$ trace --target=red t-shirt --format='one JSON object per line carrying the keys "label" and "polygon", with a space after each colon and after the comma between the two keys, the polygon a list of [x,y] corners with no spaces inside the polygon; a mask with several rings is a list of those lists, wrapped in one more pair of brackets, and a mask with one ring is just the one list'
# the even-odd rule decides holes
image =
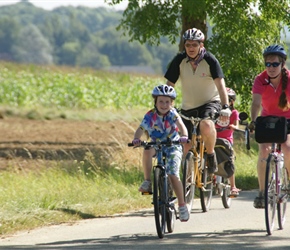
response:
{"label": "red t-shirt", "polygon": [[[232,144],[233,144],[233,132],[235,132],[231,129],[227,129],[223,130],[219,132],[217,132],[217,138],[221,138],[226,139]],[[234,121],[239,120],[239,115],[238,111],[234,109],[233,111],[232,109],[232,113],[230,117],[230,123],[228,124],[234,124]],[[217,124],[216,123],[216,128],[223,128]]]}
{"label": "red t-shirt", "polygon": [[[260,94],[262,97],[262,108],[261,115],[264,116],[270,115],[283,116],[289,119],[290,117],[290,110],[286,111],[281,110],[278,106],[279,100],[282,90],[282,81],[278,86],[276,90],[270,82],[269,83],[269,78],[267,74],[266,70],[265,70],[256,77],[254,81],[254,84],[252,88],[252,93],[255,94]],[[285,92],[287,96],[287,98],[290,102],[290,75],[289,70],[287,70],[288,78],[287,88],[286,88]]]}

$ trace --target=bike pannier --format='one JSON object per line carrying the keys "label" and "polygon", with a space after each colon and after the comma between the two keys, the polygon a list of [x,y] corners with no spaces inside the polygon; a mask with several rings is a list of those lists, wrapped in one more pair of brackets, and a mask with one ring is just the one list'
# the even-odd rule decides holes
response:
{"label": "bike pannier", "polygon": [[259,143],[284,143],[287,139],[287,120],[285,117],[271,116],[258,116],[255,122],[255,140]]}
{"label": "bike pannier", "polygon": [[234,152],[231,144],[228,140],[221,138],[217,138],[215,147],[215,151],[218,164],[218,171],[214,174],[227,178],[231,177],[234,173],[235,169],[234,164]]}

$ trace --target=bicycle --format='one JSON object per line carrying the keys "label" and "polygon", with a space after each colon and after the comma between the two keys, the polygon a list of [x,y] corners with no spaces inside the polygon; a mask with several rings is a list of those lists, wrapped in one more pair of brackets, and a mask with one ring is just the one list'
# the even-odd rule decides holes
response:
{"label": "bicycle", "polygon": [[[153,166],[153,201],[154,209],[155,222],[157,233],[159,238],[163,238],[166,230],[166,225],[168,233],[172,233],[174,229],[175,219],[179,219],[175,206],[175,202],[177,201],[177,198],[173,196],[173,189],[167,174],[165,164],[166,159],[162,152],[163,147],[166,147],[174,145],[181,144],[179,141],[174,141],[168,140],[161,142],[163,141],[150,142],[142,141],[140,146],[146,148],[154,147],[156,151],[156,156],[157,162],[155,166]],[[127,143],[129,147],[135,146],[131,143]],[[152,193],[144,193],[147,194],[152,194]]]}
{"label": "bicycle", "polygon": [[[207,169],[206,151],[203,140],[198,127],[200,122],[202,119],[198,117],[188,117],[182,114],[180,114],[181,117],[192,122],[193,125],[191,143],[191,148],[188,152],[185,158],[183,169],[183,184],[185,197],[185,201],[188,207],[188,210],[191,211],[193,202],[195,197],[195,187],[198,187],[200,192],[200,200],[203,213],[209,210],[213,193],[214,186],[217,187],[221,196],[223,205],[225,208],[229,208],[231,204],[231,197],[229,197],[230,191],[230,185],[227,178],[217,176],[213,174],[209,175]],[[245,133],[247,148],[249,149],[250,146],[249,141],[249,131],[246,123],[246,127],[245,130],[240,130]],[[244,111],[240,115],[240,120],[245,120],[249,117]],[[213,119],[214,123],[217,118],[217,114]]]}
{"label": "bicycle", "polygon": [[198,127],[200,122],[203,118],[195,117],[188,117],[180,113],[180,116],[185,119],[191,121],[193,125],[191,143],[191,147],[187,153],[185,159],[183,167],[183,176],[182,180],[184,191],[185,202],[187,205],[189,211],[191,211],[193,202],[195,197],[195,187],[198,187],[200,191],[200,199],[202,210],[203,212],[207,212],[210,206],[213,190],[213,175],[209,175],[207,170],[206,161],[207,163],[206,152],[204,142],[201,135]]}
{"label": "bicycle", "polygon": [[[221,197],[224,208],[230,208],[232,198],[237,197],[232,195],[231,194],[231,188],[229,180],[227,177],[219,175],[215,173],[215,181],[214,185],[216,188],[217,192],[220,196]],[[239,113],[240,125],[242,125],[246,128],[242,129],[235,129],[236,132],[242,133],[244,134],[245,142],[247,150],[250,150],[250,132],[248,126],[248,122],[246,121],[248,118],[248,114],[244,112]],[[217,147],[219,147],[222,151],[224,146],[227,146],[227,144],[222,143],[221,139],[222,140],[226,140],[227,139],[217,138],[217,140],[215,148],[217,156],[218,158],[218,154]],[[229,129],[229,127],[225,127],[223,128],[219,128],[215,129],[219,132],[224,130]],[[224,162],[218,163],[222,165],[223,165]],[[233,148],[232,147],[231,144],[229,147]],[[219,165],[219,169],[222,168]],[[227,161],[227,158],[224,159]],[[228,145],[230,144],[229,142]]]}
{"label": "bicycle", "polygon": [[[281,150],[281,142],[275,141],[277,142],[269,141],[265,141],[261,142],[256,138],[257,143],[271,143],[270,153],[269,154],[266,162],[265,185],[264,197],[265,199],[265,218],[266,230],[268,235],[272,235],[275,226],[275,222],[276,212],[277,212],[278,225],[279,229],[283,229],[286,219],[287,202],[289,197],[288,188],[288,179],[287,170],[284,164],[284,156]],[[290,134],[290,121],[285,119],[287,124],[286,134]],[[269,127],[270,122],[266,125]],[[257,127],[255,130],[257,131]]]}

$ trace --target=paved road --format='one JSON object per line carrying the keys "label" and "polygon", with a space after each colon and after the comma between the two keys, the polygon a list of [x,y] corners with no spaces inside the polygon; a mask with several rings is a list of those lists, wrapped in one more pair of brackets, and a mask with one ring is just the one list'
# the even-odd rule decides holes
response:
{"label": "paved road", "polygon": [[[182,223],[176,220],[174,232],[165,236],[164,239],[159,239],[156,233],[152,209],[108,218],[85,220],[72,225],[64,225],[52,226],[38,229],[28,232],[22,232],[12,237],[0,240],[0,249],[7,249],[112,249],[180,249],[224,250],[231,249],[290,249],[290,206],[288,207],[287,216],[288,219],[283,230],[276,230],[272,236],[267,236],[265,228],[263,209],[254,209],[252,203],[257,191],[245,191],[240,194],[239,198],[234,199],[230,209],[224,209],[220,197],[215,197],[212,202],[211,210],[205,214],[201,212],[199,200],[195,201],[189,222]],[[147,201],[150,202],[149,196]]]}

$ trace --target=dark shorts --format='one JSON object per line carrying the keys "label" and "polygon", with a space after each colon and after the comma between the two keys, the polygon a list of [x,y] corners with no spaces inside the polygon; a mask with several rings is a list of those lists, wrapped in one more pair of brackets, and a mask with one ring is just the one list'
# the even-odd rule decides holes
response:
{"label": "dark shorts", "polygon": [[[181,109],[181,113],[186,116],[189,117],[196,117],[205,118],[203,119],[214,117],[215,114],[220,112],[220,111],[222,108],[221,103],[218,101],[214,101],[201,106],[194,109],[186,110]],[[192,136],[192,132],[193,126],[191,122],[192,121],[186,120],[182,118],[183,121],[188,131],[188,138],[191,138]]]}

